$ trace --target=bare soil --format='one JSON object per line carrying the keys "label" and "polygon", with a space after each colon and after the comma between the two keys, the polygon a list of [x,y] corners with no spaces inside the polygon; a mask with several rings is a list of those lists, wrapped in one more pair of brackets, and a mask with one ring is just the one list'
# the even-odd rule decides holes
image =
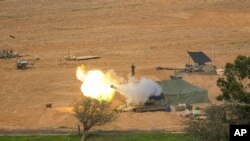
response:
{"label": "bare soil", "polygon": [[[13,49],[19,53],[31,63],[30,68],[24,71],[15,69],[16,59],[0,60],[0,128],[16,129],[23,128],[37,129],[42,128],[75,128],[78,123],[70,111],[74,101],[82,96],[80,89],[81,82],[76,79],[75,74],[76,67],[81,64],[90,69],[100,69],[104,70],[114,69],[118,75],[126,78],[133,62],[136,66],[136,77],[146,77],[156,80],[168,79],[175,72],[169,71],[156,71],[155,66],[182,67],[190,61],[186,51],[203,51],[212,58],[217,68],[222,68],[228,62],[232,62],[237,55],[250,55],[250,0],[244,0],[129,0],[35,0],[0,0],[0,49]],[[116,121],[102,127],[97,127],[92,130],[159,130],[178,131],[182,129],[186,123],[186,119],[175,114],[177,113],[155,112],[145,113],[120,113]],[[215,98],[220,92],[215,83],[219,76],[190,75],[185,77],[185,80],[208,90],[211,102],[215,102]],[[63,59],[69,50],[75,55],[96,55],[101,57],[100,59],[74,62],[67,62]],[[52,103],[51,109],[44,108],[47,103]]]}

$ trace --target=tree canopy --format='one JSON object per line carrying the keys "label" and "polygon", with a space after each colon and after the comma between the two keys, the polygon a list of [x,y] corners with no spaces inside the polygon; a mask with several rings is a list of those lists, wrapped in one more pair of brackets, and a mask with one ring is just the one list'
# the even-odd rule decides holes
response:
{"label": "tree canopy", "polygon": [[84,130],[84,131],[88,131],[90,129],[95,126],[101,126],[108,122],[112,121],[114,118],[114,113],[111,109],[110,107],[110,103],[103,101],[101,101],[101,102],[95,99],[88,97],[84,97],[84,98],[75,103],[74,108],[75,115],[78,120],[82,123]]}
{"label": "tree canopy", "polygon": [[234,61],[234,63],[226,63],[224,75],[225,77],[218,79],[217,84],[220,88],[222,92],[223,93],[216,98],[219,100],[223,100],[227,102],[235,102],[239,103],[250,104],[250,57],[242,56],[238,56]]}

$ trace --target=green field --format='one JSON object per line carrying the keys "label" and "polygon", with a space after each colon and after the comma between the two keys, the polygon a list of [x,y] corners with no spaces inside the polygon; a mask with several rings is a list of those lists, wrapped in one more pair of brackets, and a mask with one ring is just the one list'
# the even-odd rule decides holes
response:
{"label": "green field", "polygon": [[[85,139],[88,141],[192,141],[195,139],[187,134],[172,134],[168,133],[152,132],[146,133],[115,133],[99,134],[95,133],[89,134],[87,138]],[[0,141],[79,141],[81,137],[76,135],[33,135],[31,136],[2,136],[0,137]]]}

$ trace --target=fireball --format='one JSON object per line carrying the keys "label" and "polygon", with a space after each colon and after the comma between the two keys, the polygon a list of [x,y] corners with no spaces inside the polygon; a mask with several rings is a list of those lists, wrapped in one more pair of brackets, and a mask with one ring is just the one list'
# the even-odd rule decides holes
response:
{"label": "fireball", "polygon": [[81,81],[82,81],[81,90],[82,94],[88,97],[94,98],[100,101],[110,101],[112,100],[115,93],[115,90],[110,87],[112,84],[116,82],[117,81],[113,78],[112,77],[112,72],[109,72],[105,73],[100,70],[90,70],[86,72],[84,66],[79,66],[77,69],[76,74],[77,78]]}

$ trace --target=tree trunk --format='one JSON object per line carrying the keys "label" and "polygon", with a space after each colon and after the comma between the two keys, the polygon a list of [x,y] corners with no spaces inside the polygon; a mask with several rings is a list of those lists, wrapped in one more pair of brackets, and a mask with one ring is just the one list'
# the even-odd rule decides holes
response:
{"label": "tree trunk", "polygon": [[86,135],[84,131],[81,138],[81,141],[85,141],[86,137]]}
{"label": "tree trunk", "polygon": [[81,140],[81,141],[85,141],[87,139],[88,133],[88,131],[85,127],[82,135]]}

